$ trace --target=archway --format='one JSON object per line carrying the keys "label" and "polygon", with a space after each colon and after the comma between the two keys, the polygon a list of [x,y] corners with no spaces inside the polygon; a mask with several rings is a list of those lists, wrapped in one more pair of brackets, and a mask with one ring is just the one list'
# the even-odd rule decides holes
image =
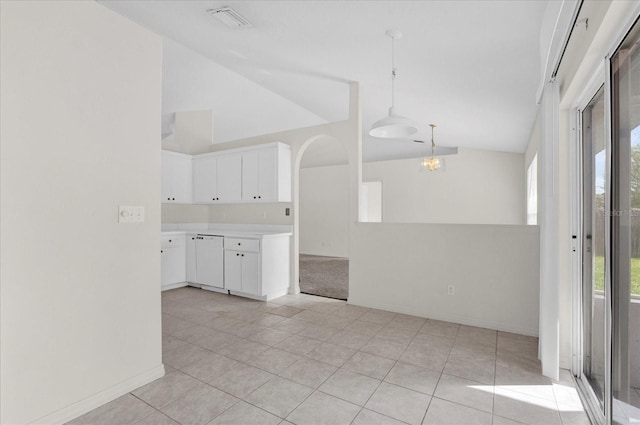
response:
{"label": "archway", "polygon": [[332,136],[320,135],[307,140],[299,150],[295,160],[294,197],[294,230],[296,247],[294,256],[295,268],[296,291],[316,295],[340,299],[348,299],[349,199],[350,195],[348,154],[344,145]]}

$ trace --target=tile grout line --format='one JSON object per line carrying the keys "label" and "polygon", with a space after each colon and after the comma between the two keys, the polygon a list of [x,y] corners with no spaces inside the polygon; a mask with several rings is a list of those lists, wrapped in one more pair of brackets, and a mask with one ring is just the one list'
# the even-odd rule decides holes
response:
{"label": "tile grout line", "polygon": [[[300,384],[311,389],[311,393],[292,410],[287,416],[297,409],[317,391],[324,394],[327,394],[319,389],[319,388],[339,370],[350,371],[365,376],[369,375],[347,369],[343,367],[358,353],[364,353],[375,356],[379,355],[362,350],[363,347],[375,338],[380,338],[384,341],[388,342],[397,342],[404,346],[397,358],[391,358],[384,356],[379,357],[394,361],[392,365],[383,377],[379,381],[379,383],[366,401],[359,409],[352,422],[366,409],[365,405],[371,398],[384,382],[391,385],[413,391],[411,388],[407,388],[403,386],[387,382],[386,380],[391,372],[399,363],[403,363],[400,359],[406,353],[410,346],[422,332],[421,331],[430,319],[426,319],[422,326],[416,330],[410,341],[406,344],[398,341],[392,338],[381,337],[377,336],[386,329],[389,325],[393,323],[398,314],[394,314],[392,318],[384,324],[373,321],[361,319],[367,313],[363,313],[356,317],[352,315],[340,316],[347,324],[343,326],[328,326],[336,331],[331,337],[325,340],[314,338],[310,338],[322,344],[333,344],[340,347],[354,351],[346,361],[342,362],[341,366],[337,367],[335,371],[321,382],[316,388],[310,387],[304,384]],[[307,359],[330,365],[332,367],[336,367],[335,365],[316,359],[307,356],[308,353],[304,354],[295,353],[271,344],[266,344],[248,339],[255,334],[261,332],[261,329],[244,336],[240,336],[222,329],[212,328],[200,322],[196,322],[177,316],[175,316],[170,313],[166,313],[169,317],[188,322],[193,325],[183,328],[186,329],[198,326],[203,326],[212,329],[216,332],[221,332],[239,338],[234,343],[223,346],[217,351],[202,347],[197,344],[170,334],[164,334],[166,335],[194,346],[206,351],[211,352],[232,360],[234,359],[218,352],[227,346],[231,346],[244,341],[249,342],[253,342],[264,345],[272,349],[282,350],[297,356],[298,358],[293,364],[302,359]],[[293,316],[307,311],[323,315],[330,315],[332,314],[314,310],[312,308],[320,306],[321,305],[316,303],[302,308],[297,306],[291,305],[290,307],[301,310],[300,312],[288,317],[285,316],[275,315],[284,318],[282,320],[268,326],[258,325],[254,323],[264,317],[249,314],[253,310],[253,306],[237,306],[243,309],[247,314],[243,314],[229,315],[225,314],[229,310],[220,312],[220,318],[229,318],[243,323],[237,327],[244,327],[252,324],[263,327],[264,330],[271,329],[280,330],[275,328],[280,322],[289,318],[296,320],[307,325],[312,325],[323,326],[320,323],[298,319],[294,319]],[[346,331],[355,332],[347,328],[357,321],[361,321],[382,326],[381,328],[371,335],[365,334],[360,334],[369,338],[357,349],[342,345],[331,341],[334,336]],[[434,398],[440,398],[435,396],[435,393],[441,380],[446,365],[450,360],[455,344],[459,337],[461,326],[458,324],[454,341],[448,351],[444,366],[440,372],[432,394],[422,419],[424,421],[429,408]],[[497,380],[496,374],[497,362],[498,342],[499,332],[496,332],[496,344],[494,350],[495,357],[493,363],[494,368],[493,383],[491,417],[491,424],[494,420],[496,396],[495,387]],[[220,413],[215,417],[218,417],[241,401],[243,401],[266,412],[271,413],[263,409],[248,402],[242,398],[237,397],[222,390],[185,372],[180,369],[176,368],[180,372],[185,374],[204,384],[217,389],[236,398],[236,402]],[[288,379],[279,375],[286,370],[292,365],[286,367],[277,373],[273,373],[259,367],[254,366],[242,361],[240,364],[262,370],[279,377],[283,379]],[[281,331],[290,334],[283,341],[295,335],[303,336],[304,329],[299,329],[297,332]],[[250,394],[256,391],[267,383],[271,381],[270,379],[252,391]],[[260,352],[250,357],[247,361],[260,356]],[[558,401],[554,394],[555,406],[558,407]],[[452,403],[471,408],[473,407],[454,402]],[[197,361],[181,367],[187,367],[197,362]],[[159,412],[164,415],[164,413],[158,409],[154,408],[154,410]],[[435,370],[428,368],[423,368],[432,372]],[[272,314],[264,311],[263,310],[261,314]],[[343,400],[339,397],[328,394],[330,396]],[[179,301],[169,300],[171,302],[181,303]],[[173,352],[177,347],[167,352],[168,353]],[[400,325],[408,326],[411,324],[404,324],[400,323]],[[423,332],[428,335],[438,335],[429,333]],[[422,368],[422,367],[408,363],[410,365]],[[345,400],[344,401],[355,405],[356,404]],[[200,310],[210,312],[208,310],[200,309]],[[282,341],[275,343],[279,345]],[[382,414],[382,416],[389,417],[389,416]],[[284,303],[282,306],[288,305]],[[484,411],[473,408],[475,410]],[[559,416],[559,409],[557,409],[558,413]],[[369,377],[375,379],[379,378]]]}
{"label": "tile grout line", "polygon": [[494,367],[492,395],[492,399],[491,420],[491,424],[493,425],[494,419],[495,405],[496,393],[495,389],[496,385],[497,363],[498,347],[498,332],[496,332],[495,347],[494,353],[495,357],[494,363],[493,367]]}
{"label": "tile grout line", "polygon": [[432,402],[434,398],[436,398],[435,394],[445,369],[450,357],[457,338],[460,330],[460,324],[457,329],[456,334],[454,338],[454,341],[450,349],[444,364],[443,368],[438,377],[438,379],[434,388],[433,393],[430,399],[422,419],[421,425],[426,419],[426,417]]}

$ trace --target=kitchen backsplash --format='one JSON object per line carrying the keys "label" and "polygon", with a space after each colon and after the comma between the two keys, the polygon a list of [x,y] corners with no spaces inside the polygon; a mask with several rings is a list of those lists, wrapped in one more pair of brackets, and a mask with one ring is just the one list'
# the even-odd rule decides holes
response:
{"label": "kitchen backsplash", "polygon": [[162,204],[162,223],[245,223],[268,224],[284,224],[288,225],[293,224],[293,219],[291,213],[288,217],[285,213],[287,208],[292,212],[292,203],[267,203],[263,204],[233,204],[211,205],[169,204]]}

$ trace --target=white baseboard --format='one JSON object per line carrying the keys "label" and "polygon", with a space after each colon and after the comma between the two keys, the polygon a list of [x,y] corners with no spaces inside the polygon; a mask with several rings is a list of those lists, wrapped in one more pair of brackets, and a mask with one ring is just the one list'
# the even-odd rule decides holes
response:
{"label": "white baseboard", "polygon": [[161,287],[161,291],[164,291],[178,288],[183,287],[185,287],[189,284],[186,282],[178,282],[180,283],[176,283],[167,285]]}
{"label": "white baseboard", "polygon": [[161,364],[141,374],[106,389],[85,399],[79,401],[33,422],[33,424],[63,424],[72,420],[96,408],[151,382],[165,375],[164,365]]}
{"label": "white baseboard", "polygon": [[356,299],[355,300],[350,296],[347,302],[353,305],[384,310],[398,313],[411,315],[424,318],[449,322],[507,332],[530,336],[539,337],[538,329],[525,328],[511,324],[500,323],[478,319],[474,319],[453,314],[431,314],[427,315],[421,311],[414,311],[410,308],[403,306],[391,305],[383,303],[379,303],[375,302],[371,303]]}

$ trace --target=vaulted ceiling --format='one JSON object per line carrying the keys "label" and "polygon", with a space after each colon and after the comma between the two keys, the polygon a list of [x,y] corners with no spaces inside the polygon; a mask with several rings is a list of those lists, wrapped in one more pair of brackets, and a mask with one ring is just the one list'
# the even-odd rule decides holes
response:
{"label": "vaulted ceiling", "polygon": [[[428,123],[437,123],[436,141],[439,145],[516,152],[524,152],[534,122],[537,109],[535,94],[540,80],[540,30],[547,1],[376,1],[122,1],[104,0],[102,4],[166,37],[174,40],[230,70],[243,76],[328,122],[347,119],[348,83],[356,80],[361,84],[363,112],[363,156],[367,160],[420,156],[426,147],[409,140],[374,139],[367,134],[372,123],[385,116],[391,102],[391,40],[384,34],[387,29],[398,28],[404,37],[397,41],[395,53],[397,71],[395,98],[397,112],[418,122],[421,130],[413,138],[429,140]],[[229,5],[252,23],[251,29],[230,29],[213,17],[205,10]],[[238,117],[237,122],[250,121],[258,133],[261,115]],[[234,139],[233,128],[226,132],[226,141]]]}

